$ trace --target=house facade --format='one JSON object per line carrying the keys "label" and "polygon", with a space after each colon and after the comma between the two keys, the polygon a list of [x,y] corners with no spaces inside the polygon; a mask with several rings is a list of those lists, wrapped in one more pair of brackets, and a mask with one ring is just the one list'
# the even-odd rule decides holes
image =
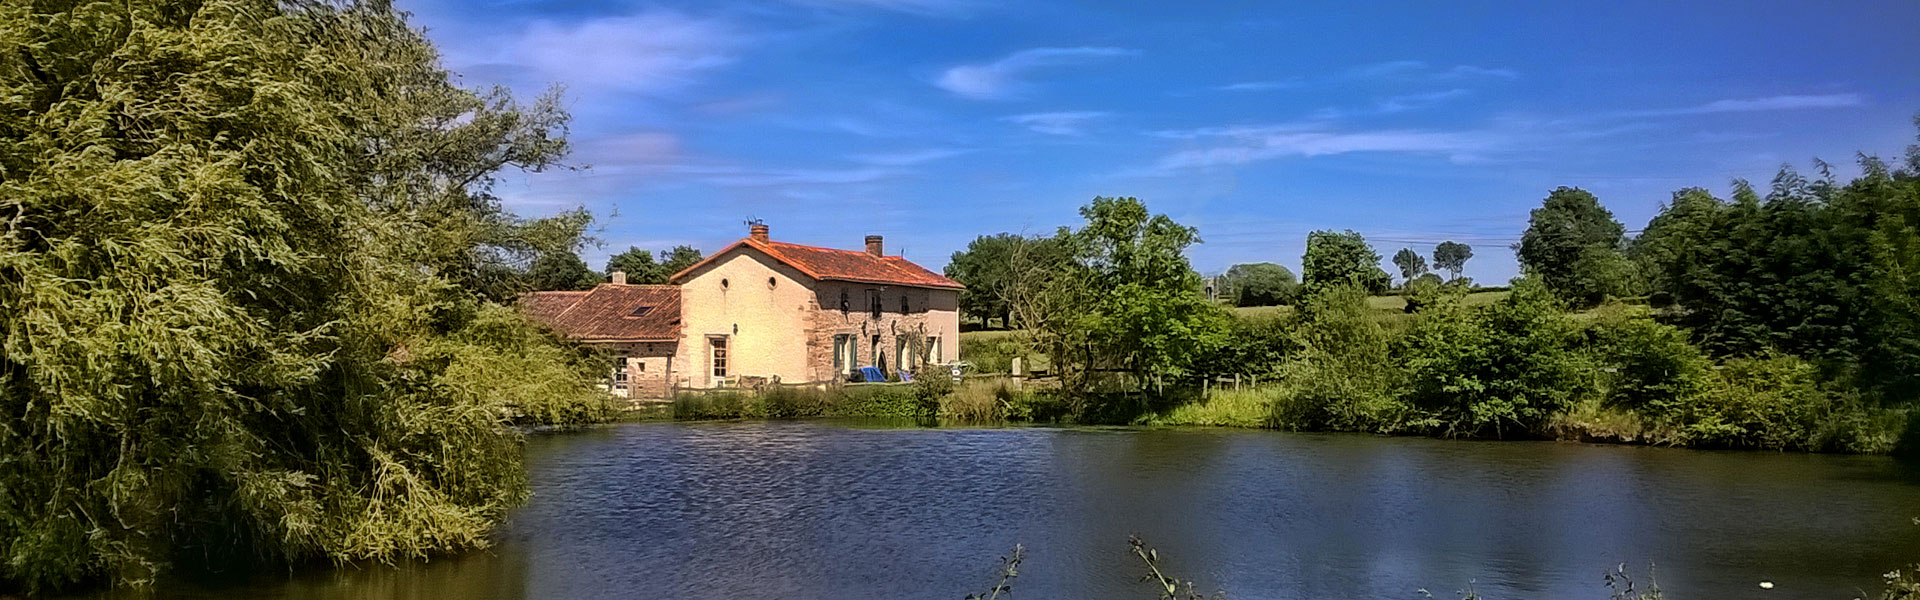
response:
{"label": "house facade", "polygon": [[753,225],[745,237],[669,278],[667,286],[628,285],[620,273],[613,274],[613,281],[586,292],[535,292],[522,299],[522,306],[532,318],[575,340],[608,348],[621,358],[608,386],[617,397],[663,398],[677,388],[715,388],[771,381],[786,383],[824,383],[850,380],[860,367],[875,366],[891,377],[924,364],[958,361],[958,283],[898,256],[886,256],[881,236],[867,236],[864,250],[844,250],[772,241],[766,225]]}

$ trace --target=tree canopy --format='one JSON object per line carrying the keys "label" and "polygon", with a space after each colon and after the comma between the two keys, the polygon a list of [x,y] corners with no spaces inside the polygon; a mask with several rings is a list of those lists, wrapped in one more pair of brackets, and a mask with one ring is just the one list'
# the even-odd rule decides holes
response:
{"label": "tree canopy", "polygon": [[566,118],[553,95],[522,105],[500,90],[477,94],[454,85],[429,44],[385,1],[215,0],[193,3],[136,0],[110,3],[6,3],[0,9],[0,281],[0,424],[0,584],[35,594],[80,581],[146,582],[178,564],[274,559],[383,560],[486,545],[489,527],[526,494],[515,420],[567,423],[604,418],[605,396],[590,386],[598,362],[562,346],[492,299],[512,295],[509,279],[531,256],[576,245],[585,214],[525,221],[503,211],[488,190],[500,169],[552,167],[565,151]]}
{"label": "tree canopy", "polygon": [[652,285],[665,284],[670,276],[699,262],[704,257],[700,251],[690,246],[680,245],[666,251],[659,252],[659,260],[645,250],[630,246],[628,250],[611,256],[606,266],[606,273],[609,278],[614,271],[625,272],[628,283]]}
{"label": "tree canopy", "polygon": [[1593,194],[1579,188],[1561,187],[1550,192],[1540,208],[1532,210],[1528,226],[1515,248],[1523,271],[1540,279],[1547,289],[1563,300],[1578,306],[1592,306],[1610,295],[1630,294],[1633,271],[1621,250],[1625,229]]}
{"label": "tree canopy", "polygon": [[1303,282],[1309,292],[1321,287],[1343,283],[1355,285],[1372,294],[1384,293],[1390,285],[1390,277],[1379,265],[1381,257],[1360,234],[1351,230],[1340,232],[1319,230],[1309,233],[1303,260]]}
{"label": "tree canopy", "polygon": [[1297,299],[1301,289],[1293,273],[1285,267],[1274,263],[1235,264],[1228,269],[1221,279],[1232,295],[1235,306],[1271,306],[1293,304]]}
{"label": "tree canopy", "polygon": [[1396,266],[1400,270],[1403,282],[1410,282],[1415,278],[1428,272],[1428,267],[1426,259],[1410,248],[1403,248],[1393,257],[1393,261]]}
{"label": "tree canopy", "polygon": [[1468,245],[1451,241],[1446,241],[1437,245],[1433,254],[1433,266],[1437,269],[1447,271],[1449,275],[1449,280],[1457,279],[1463,271],[1465,263],[1474,256],[1472,248]]}

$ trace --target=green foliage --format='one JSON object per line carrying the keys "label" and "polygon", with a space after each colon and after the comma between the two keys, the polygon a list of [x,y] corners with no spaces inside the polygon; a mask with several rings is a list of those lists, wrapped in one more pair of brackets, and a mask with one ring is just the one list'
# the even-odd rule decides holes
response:
{"label": "green foliage", "polygon": [[1862,176],[1842,186],[1827,176],[1813,182],[1784,167],[1764,199],[1744,182],[1736,182],[1732,201],[1721,201],[1698,189],[1681,190],[1634,245],[1634,257],[1648,273],[1649,284],[1663,303],[1673,303],[1678,322],[1688,327],[1703,346],[1717,355],[1748,356],[1781,350],[1815,362],[1826,372],[1843,375],[1887,401],[1909,401],[1920,396],[1920,285],[1920,197],[1920,175],[1909,169],[1891,170],[1875,158],[1861,158]]}
{"label": "green foliage", "polygon": [[1320,230],[1309,233],[1303,258],[1302,279],[1308,293],[1333,285],[1355,285],[1372,294],[1384,293],[1390,285],[1390,276],[1379,267],[1380,257],[1359,233],[1349,230],[1342,232]]}
{"label": "green foliage", "polygon": [[1393,262],[1400,271],[1404,282],[1410,282],[1415,278],[1428,272],[1428,265],[1426,259],[1410,248],[1404,248],[1393,256]]}
{"label": "green foliage", "polygon": [[604,281],[599,273],[592,271],[578,255],[570,251],[563,251],[546,252],[533,262],[524,277],[529,287],[534,290],[548,291],[553,290],[588,290]]}
{"label": "green foliage", "polygon": [[1472,311],[1453,303],[1424,311],[1401,343],[1397,352],[1406,366],[1408,381],[1405,396],[1426,429],[1449,435],[1506,437],[1531,435],[1542,430],[1550,417],[1564,408],[1587,388],[1587,366],[1574,348],[1575,330],[1544,286],[1528,278],[1508,298],[1484,310]]}
{"label": "green foliage", "polygon": [[1044,321],[1037,332],[1055,351],[1049,353],[1055,366],[1077,389],[1094,369],[1125,369],[1144,379],[1185,376],[1205,368],[1196,362],[1224,342],[1230,316],[1202,296],[1199,279],[1182,252],[1199,240],[1196,231],[1162,215],[1152,215],[1144,204],[1134,198],[1097,198],[1080,210],[1087,223],[1079,230],[1063,230],[1057,238],[1074,260],[1054,275],[1047,295],[1058,308],[1057,317]]}
{"label": "green foliage", "polygon": [[1449,281],[1458,280],[1466,262],[1473,257],[1472,248],[1468,245],[1450,241],[1446,241],[1436,245],[1433,256],[1433,268],[1449,272]]}
{"label": "green foliage", "polygon": [[1693,397],[1673,409],[1670,419],[1688,445],[1706,447],[1859,452],[1886,452],[1892,449],[1904,420],[1902,415],[1865,408],[1853,394],[1826,388],[1813,364],[1791,356],[1773,355],[1753,358],[1736,358],[1726,362],[1703,394]]}
{"label": "green foliage", "polygon": [[1467,286],[1443,282],[1437,275],[1426,273],[1414,278],[1406,283],[1403,295],[1406,303],[1404,312],[1413,313],[1447,302],[1464,302],[1467,292]]}
{"label": "green foliage", "polygon": [[1676,406],[1690,401],[1706,389],[1713,363],[1703,352],[1688,341],[1686,333],[1678,328],[1657,322],[1644,310],[1621,305],[1614,305],[1602,308],[1587,328],[1596,365],[1602,370],[1600,380],[1606,405],[1640,411],[1650,415],[1664,415]]}
{"label": "green foliage", "polygon": [[609,277],[616,270],[626,273],[629,284],[652,285],[666,284],[670,276],[699,262],[704,257],[700,251],[690,246],[682,245],[667,251],[660,251],[658,262],[653,255],[642,249],[630,246],[628,250],[611,256],[606,266],[606,273]]}
{"label": "green foliage", "polygon": [[1235,264],[1227,270],[1222,279],[1237,307],[1290,305],[1296,302],[1301,291],[1293,273],[1283,266],[1271,263]]}
{"label": "green foliage", "polygon": [[1005,326],[1012,326],[1012,307],[1009,287],[1014,284],[1014,268],[1036,268],[1034,264],[1023,264],[1016,260],[1016,254],[1024,253],[1042,265],[1056,264],[1065,259],[1059,245],[1047,238],[1031,238],[1010,233],[976,237],[964,251],[954,252],[944,273],[965,286],[960,295],[961,309],[966,316],[980,319],[983,323],[990,318],[1000,318]]}
{"label": "green foliage", "polygon": [[1352,285],[1332,285],[1307,296],[1292,326],[1298,357],[1283,364],[1278,374],[1282,383],[1273,404],[1272,421],[1281,428],[1304,430],[1382,431],[1396,428],[1401,416],[1392,396],[1399,375],[1390,355],[1391,336],[1368,306],[1366,292]]}
{"label": "green foliage", "polygon": [[1528,227],[1515,249],[1524,273],[1538,279],[1560,299],[1575,306],[1583,307],[1596,305],[1606,297],[1631,295],[1633,288],[1632,267],[1620,251],[1625,229],[1592,194],[1581,189],[1562,187],[1551,191],[1541,207],[1532,211]]}
{"label": "green foliage", "polygon": [[579,244],[585,213],[528,221],[506,214],[488,191],[498,169],[548,167],[564,153],[565,116],[552,96],[525,107],[499,91],[480,95],[455,87],[425,40],[385,3],[211,0],[206,2],[6,3],[0,12],[0,268],[0,430],[0,587],[39,593],[84,581],[144,584],[179,564],[309,560],[389,560],[486,545],[489,528],[526,494],[516,423],[600,421],[607,408],[588,375],[605,364],[546,338],[496,301],[517,293],[513,273],[530,256]]}

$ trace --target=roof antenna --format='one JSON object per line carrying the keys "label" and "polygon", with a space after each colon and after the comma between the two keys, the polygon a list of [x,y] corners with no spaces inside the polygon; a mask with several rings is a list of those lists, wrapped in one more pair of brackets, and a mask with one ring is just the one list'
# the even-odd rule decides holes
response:
{"label": "roof antenna", "polygon": [[764,225],[764,220],[748,215],[743,223],[750,226],[755,226]]}

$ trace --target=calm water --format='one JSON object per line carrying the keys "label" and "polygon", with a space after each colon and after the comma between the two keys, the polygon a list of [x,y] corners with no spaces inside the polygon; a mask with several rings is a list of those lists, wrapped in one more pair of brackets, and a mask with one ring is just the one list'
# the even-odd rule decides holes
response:
{"label": "calm water", "polygon": [[1852,598],[1878,589],[1879,573],[1920,559],[1920,473],[1885,458],[1697,451],[1556,443],[1501,443],[1246,431],[1095,429],[891,429],[805,421],[800,423],[638,424],[534,439],[529,451],[535,499],[511,518],[492,551],[427,564],[258,577],[245,587],[165,588],[166,596],[310,599],[606,598],[960,598],[991,585],[998,558],[1019,542],[1029,549],[1012,598],[1153,598],[1125,541],[1136,532],[1158,548],[1169,571],[1235,598],[1416,598],[1418,587],[1450,599],[1470,582],[1491,598],[1606,598],[1600,573],[1622,561],[1639,574],[1653,561],[1660,585],[1674,598]]}

